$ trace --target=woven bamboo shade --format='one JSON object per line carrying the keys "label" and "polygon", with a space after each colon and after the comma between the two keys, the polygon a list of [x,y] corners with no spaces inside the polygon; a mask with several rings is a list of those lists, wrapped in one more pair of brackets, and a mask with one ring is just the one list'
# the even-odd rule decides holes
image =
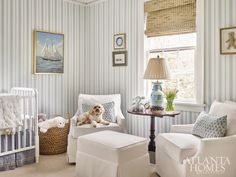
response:
{"label": "woven bamboo shade", "polygon": [[145,3],[145,11],[147,14],[146,30],[145,33],[148,37],[152,37],[166,35],[178,34],[195,32],[196,30],[196,0],[152,0]]}

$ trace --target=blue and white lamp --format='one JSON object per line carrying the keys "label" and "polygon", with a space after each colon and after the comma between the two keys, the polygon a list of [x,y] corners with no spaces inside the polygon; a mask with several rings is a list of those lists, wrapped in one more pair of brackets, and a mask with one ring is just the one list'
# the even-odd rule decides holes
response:
{"label": "blue and white lamp", "polygon": [[157,80],[156,82],[153,82],[153,86],[151,96],[151,109],[156,110],[163,110],[164,98],[164,94],[162,91],[162,83],[158,80],[163,80],[170,79],[170,73],[168,65],[165,59],[163,58],[159,58],[159,57],[157,58],[152,58],[150,59],[144,75],[144,79]]}

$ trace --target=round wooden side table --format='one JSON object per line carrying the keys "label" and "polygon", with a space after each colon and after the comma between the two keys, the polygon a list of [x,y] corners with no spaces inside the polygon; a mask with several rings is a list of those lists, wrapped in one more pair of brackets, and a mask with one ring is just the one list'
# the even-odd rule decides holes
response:
{"label": "round wooden side table", "polygon": [[[134,115],[145,116],[150,116],[151,120],[150,125],[150,135],[149,137],[150,139],[148,147],[148,151],[150,152],[154,152],[156,151],[155,136],[155,117],[161,118],[166,117],[174,117],[180,114],[180,112],[176,111],[172,112],[158,111],[152,111],[148,110],[141,112],[133,112],[133,111],[128,109],[127,112]],[[155,157],[154,159],[154,164],[155,162]]]}

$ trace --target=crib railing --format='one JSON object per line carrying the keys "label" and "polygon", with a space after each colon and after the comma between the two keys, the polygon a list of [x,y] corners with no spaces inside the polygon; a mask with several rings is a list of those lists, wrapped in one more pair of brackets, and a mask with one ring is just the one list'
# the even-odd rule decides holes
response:
{"label": "crib railing", "polygon": [[35,159],[37,163],[39,160],[39,147],[38,126],[38,94],[37,90],[32,88],[27,88],[15,87],[11,89],[10,94],[19,95],[22,99],[22,118],[23,126],[18,128],[15,134],[8,136],[10,135],[1,135],[0,138],[0,156],[3,156],[19,152],[35,149]]}

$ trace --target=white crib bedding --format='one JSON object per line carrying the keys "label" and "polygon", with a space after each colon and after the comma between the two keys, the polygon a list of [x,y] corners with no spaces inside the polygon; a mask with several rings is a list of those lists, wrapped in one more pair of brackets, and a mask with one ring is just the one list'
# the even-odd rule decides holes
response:
{"label": "white crib bedding", "polygon": [[9,127],[13,128],[14,129],[22,125],[21,114],[23,114],[23,107],[24,109],[23,102],[24,104],[23,99],[21,96],[14,94],[0,94],[0,129],[6,129]]}
{"label": "white crib bedding", "polygon": [[[19,131],[27,130],[31,129],[32,130],[34,126],[34,117],[30,115],[21,115],[21,119],[23,123],[23,126],[18,127],[16,130],[16,132]],[[0,130],[0,135],[4,135],[6,134],[5,130]]]}

